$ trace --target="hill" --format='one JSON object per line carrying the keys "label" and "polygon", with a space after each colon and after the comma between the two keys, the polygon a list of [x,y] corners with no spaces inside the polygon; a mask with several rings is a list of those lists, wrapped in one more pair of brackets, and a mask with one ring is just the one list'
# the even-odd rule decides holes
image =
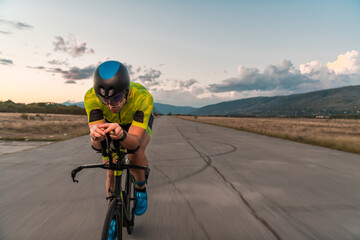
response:
{"label": "hill", "polygon": [[154,108],[153,112],[157,113],[166,114],[170,113],[173,114],[181,114],[185,115],[197,109],[197,108],[185,106],[175,106],[167,104],[155,103],[154,104]]}
{"label": "hill", "polygon": [[287,116],[291,117],[302,116],[307,116],[337,114],[360,114],[360,86],[348,86],[345,87],[323,90],[301,94],[297,94],[285,96],[265,97],[258,97],[218,103],[219,104],[208,105],[191,112],[190,114],[197,115],[220,115],[243,116],[267,116]]}
{"label": "hill", "polygon": [[60,104],[67,106],[77,106],[83,108],[85,108],[84,103],[85,102],[79,102],[67,101],[63,103]]}

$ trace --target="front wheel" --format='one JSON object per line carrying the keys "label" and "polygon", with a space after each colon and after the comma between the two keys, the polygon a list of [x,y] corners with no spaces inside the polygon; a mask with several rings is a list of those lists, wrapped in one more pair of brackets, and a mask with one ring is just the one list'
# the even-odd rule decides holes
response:
{"label": "front wheel", "polygon": [[134,179],[132,175],[128,169],[126,176],[125,194],[126,198],[125,197],[126,205],[125,203],[126,209],[126,215],[130,218],[125,220],[127,220],[127,224],[126,226],[128,234],[131,235],[133,231],[135,214],[134,215],[134,210],[136,202],[135,192]]}
{"label": "front wheel", "polygon": [[120,202],[119,204],[117,199],[113,199],[110,204],[108,208],[104,223],[101,240],[122,240],[122,229],[123,222],[122,206]]}

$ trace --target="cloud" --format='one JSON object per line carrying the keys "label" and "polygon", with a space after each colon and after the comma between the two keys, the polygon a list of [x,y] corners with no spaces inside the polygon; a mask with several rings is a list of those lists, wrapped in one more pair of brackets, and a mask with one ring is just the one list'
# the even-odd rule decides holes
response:
{"label": "cloud", "polygon": [[74,81],[78,80],[82,80],[90,78],[93,74],[96,68],[94,65],[90,65],[90,66],[84,68],[72,67],[68,70],[64,70],[60,68],[51,68],[47,69],[47,71],[55,73],[61,74],[63,78],[67,80],[66,83],[75,83],[68,80],[72,80]]}
{"label": "cloud", "polygon": [[148,69],[145,67],[144,69],[140,68],[138,68],[136,69],[136,73],[132,71],[132,65],[130,69],[132,75],[135,75],[132,77],[132,81],[141,83],[142,84],[146,87],[150,87],[160,85],[162,84],[162,81],[159,79],[162,73],[158,70],[152,68]]}
{"label": "cloud", "polygon": [[6,59],[0,58],[0,64],[3,65],[13,65],[14,64],[12,60],[8,59]]}
{"label": "cloud", "polygon": [[4,31],[0,30],[1,35],[2,34],[6,34],[7,35],[12,34],[12,32],[6,31]]}
{"label": "cloud", "polygon": [[161,76],[161,71],[150,68],[149,70],[145,70],[145,74],[141,75],[138,76],[138,80],[139,79],[143,82],[153,82]]}
{"label": "cloud", "polygon": [[172,80],[172,87],[177,88],[179,88],[181,90],[187,90],[194,87],[193,85],[197,83],[198,83],[198,81],[194,79],[190,79],[188,80]]}
{"label": "cloud", "polygon": [[65,83],[69,83],[73,84],[77,82],[75,81],[88,79],[93,76],[94,70],[95,72],[96,67],[95,65],[91,65],[83,68],[81,68],[74,66],[67,70],[65,70],[61,68],[48,68],[43,66],[39,66],[35,67],[28,66],[28,68],[33,69],[41,70],[55,74],[61,74],[64,79],[66,80]]}
{"label": "cloud", "polygon": [[198,82],[198,81],[194,79],[192,79],[185,81],[181,81],[180,79],[179,84],[179,86],[182,88],[187,88],[187,89],[191,87],[193,85]]}
{"label": "cloud", "polygon": [[302,74],[306,74],[310,75],[318,72],[321,71],[322,67],[322,65],[317,61],[313,61],[308,63],[302,64],[300,66],[300,73]]}
{"label": "cloud", "polygon": [[87,48],[87,43],[83,42],[78,42],[76,39],[75,35],[70,35],[69,39],[70,40],[66,41],[60,36],[56,36],[54,42],[53,40],[54,51],[61,51],[69,54],[74,58],[82,56],[85,54],[93,54],[96,52],[91,48]]}
{"label": "cloud", "polygon": [[348,51],[344,54],[340,54],[335,62],[328,62],[327,65],[328,69],[336,74],[359,74],[360,72],[360,53],[355,50],[351,50],[353,51]]}
{"label": "cloud", "polygon": [[219,97],[213,94],[211,95],[200,98],[194,91],[190,91],[188,90],[182,91],[179,89],[154,89],[150,91],[152,92],[151,93],[154,97],[155,102],[158,102],[166,104],[170,104],[180,106],[196,106],[198,107],[219,102],[223,100]]}
{"label": "cloud", "polygon": [[[124,64],[127,68],[131,77],[133,75],[136,73],[133,71],[133,66],[130,64],[124,63]],[[108,60],[110,60],[109,58]],[[141,68],[140,69],[141,71]]]}
{"label": "cloud", "polygon": [[42,70],[46,68],[43,66],[39,66],[35,67],[27,66],[27,68],[33,69]]}
{"label": "cloud", "polygon": [[56,59],[47,62],[50,64],[55,65],[61,65],[68,66],[68,62],[67,61],[55,60]]}
{"label": "cloud", "polygon": [[64,82],[67,84],[75,84],[77,83],[73,80],[68,80]]}
{"label": "cloud", "polygon": [[217,93],[233,91],[239,91],[237,92],[256,90],[266,91],[273,90],[290,90],[288,91],[304,90],[304,88],[308,88],[310,85],[318,83],[320,81],[312,79],[307,76],[300,73],[300,71],[295,69],[291,61],[287,60],[282,60],[276,65],[269,65],[262,74],[258,69],[254,68],[247,68],[241,65],[238,67],[239,75],[238,77],[231,78],[224,80],[220,83],[216,84],[210,84],[207,89],[211,92]]}
{"label": "cloud", "polygon": [[[28,30],[33,28],[34,27],[30,25],[22,22],[16,21],[11,21],[3,19],[0,19],[0,24],[8,25],[9,26],[15,28],[19,30]],[[1,33],[4,33],[2,30]],[[10,33],[9,31],[8,33]]]}

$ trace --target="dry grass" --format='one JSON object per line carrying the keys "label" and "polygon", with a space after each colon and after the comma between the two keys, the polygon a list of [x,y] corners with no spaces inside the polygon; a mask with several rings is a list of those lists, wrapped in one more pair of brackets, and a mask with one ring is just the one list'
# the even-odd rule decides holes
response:
{"label": "dry grass", "polygon": [[42,140],[47,141],[53,141],[64,140],[87,134],[90,132],[87,123],[87,116],[83,115],[46,114],[28,113],[0,113],[0,139],[15,140],[32,140],[38,141]]}
{"label": "dry grass", "polygon": [[356,153],[360,153],[360,120],[340,119],[305,119],[267,118],[243,118],[221,117],[204,117],[182,116],[179,118],[195,121],[247,131],[270,136],[276,137],[329,148]]}

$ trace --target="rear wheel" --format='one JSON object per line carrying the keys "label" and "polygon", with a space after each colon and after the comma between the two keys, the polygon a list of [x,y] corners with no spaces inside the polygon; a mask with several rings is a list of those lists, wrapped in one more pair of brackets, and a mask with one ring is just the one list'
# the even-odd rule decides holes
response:
{"label": "rear wheel", "polygon": [[133,231],[135,214],[134,214],[136,198],[135,193],[135,188],[133,178],[133,177],[128,169],[126,176],[126,180],[125,191],[126,200],[125,198],[126,204],[125,203],[126,208],[125,211],[127,212],[127,216],[129,216],[129,219],[127,219],[127,231],[129,235],[132,234]]}
{"label": "rear wheel", "polygon": [[104,223],[101,240],[122,240],[122,223],[123,225],[122,218],[122,206],[120,202],[119,204],[119,200],[113,199],[110,204],[108,208]]}

